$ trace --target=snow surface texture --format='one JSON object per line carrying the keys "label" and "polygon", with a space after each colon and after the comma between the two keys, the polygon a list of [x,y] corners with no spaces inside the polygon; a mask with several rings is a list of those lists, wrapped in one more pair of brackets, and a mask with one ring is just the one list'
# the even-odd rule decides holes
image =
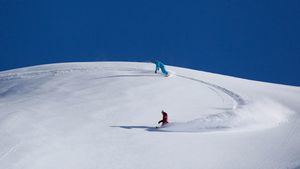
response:
{"label": "snow surface texture", "polygon": [[[165,77],[160,74],[154,74],[154,65],[149,63],[108,62],[98,63],[73,63],[55,64],[30,67],[0,72],[0,169],[51,169],[55,168],[68,169],[148,169],[161,168],[184,169],[287,169],[300,169],[300,88],[253,81],[176,67],[166,66],[173,74],[169,77]],[[165,110],[169,115],[171,123],[156,130],[157,121],[161,119],[161,110]]]}

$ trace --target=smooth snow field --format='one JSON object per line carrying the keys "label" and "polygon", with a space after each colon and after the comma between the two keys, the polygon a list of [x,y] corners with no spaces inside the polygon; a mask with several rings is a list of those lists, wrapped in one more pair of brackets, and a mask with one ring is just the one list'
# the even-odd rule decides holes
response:
{"label": "smooth snow field", "polygon": [[[148,63],[120,62],[97,62],[93,63],[67,63],[36,66],[0,72],[0,169],[162,169],[300,169],[300,87],[289,86],[253,81],[177,67],[167,66],[167,70],[171,70],[171,77],[166,77],[154,73],[154,64]],[[170,123],[163,127],[156,129],[157,123],[161,118],[162,109],[168,113]]]}

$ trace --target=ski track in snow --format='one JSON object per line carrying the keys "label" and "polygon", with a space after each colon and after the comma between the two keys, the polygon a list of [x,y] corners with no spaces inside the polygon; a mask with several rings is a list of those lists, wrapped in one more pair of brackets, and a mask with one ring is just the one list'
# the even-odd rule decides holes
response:
{"label": "ski track in snow", "polygon": [[246,101],[239,95],[232,91],[225,88],[212,83],[207,82],[199,79],[178,74],[175,75],[178,77],[183,78],[189,80],[195,81],[205,85],[210,89],[214,91],[217,95],[223,99],[224,98],[220,95],[218,91],[222,92],[222,93],[227,95],[234,101],[232,109],[216,114],[209,115],[206,117],[199,118],[186,122],[178,122],[172,123],[167,126],[160,129],[160,131],[182,132],[199,132],[224,131],[230,128],[232,128],[230,121],[236,119],[233,119],[237,116],[236,111],[236,110],[241,109],[245,104],[246,106]]}
{"label": "ski track in snow", "polygon": [[176,75],[176,76],[187,79],[194,81],[196,81],[206,85],[214,88],[217,89],[231,97],[236,103],[236,105],[232,108],[234,109],[239,108],[246,104],[245,100],[239,95],[234,92],[222,87],[215,84],[209,83],[210,82],[205,82],[205,81],[194,78],[181,75]]}
{"label": "ski track in snow", "polygon": [[13,153],[16,149],[17,145],[15,145],[11,146],[8,150],[9,151],[3,152],[0,156],[0,161],[1,161],[11,153]]}
{"label": "ski track in snow", "polygon": [[277,126],[283,122],[287,122],[287,116],[294,112],[289,109],[271,100],[265,100],[257,101],[251,104],[249,104],[238,94],[232,91],[218,85],[195,78],[178,74],[175,76],[189,80],[195,81],[205,85],[217,93],[221,97],[215,89],[230,97],[234,102],[233,107],[229,110],[224,111],[216,114],[212,114],[205,117],[198,118],[190,121],[184,122],[176,122],[169,124],[164,127],[160,128],[160,131],[181,132],[204,132],[227,131],[241,131],[257,129],[262,129],[269,128]]}

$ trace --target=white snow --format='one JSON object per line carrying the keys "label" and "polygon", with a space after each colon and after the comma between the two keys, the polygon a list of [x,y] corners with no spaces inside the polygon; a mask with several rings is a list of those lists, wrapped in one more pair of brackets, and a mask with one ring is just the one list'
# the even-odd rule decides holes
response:
{"label": "white snow", "polygon": [[[0,72],[0,169],[154,169],[159,168],[190,169],[300,169],[300,87],[295,87],[254,81],[176,67],[167,66],[167,69],[172,71],[172,77],[165,77],[159,74],[154,74],[154,65],[149,63],[117,62],[98,62],[93,63],[67,63],[36,66]],[[160,110],[165,110],[169,115],[170,124],[158,129],[154,129],[161,117]]]}

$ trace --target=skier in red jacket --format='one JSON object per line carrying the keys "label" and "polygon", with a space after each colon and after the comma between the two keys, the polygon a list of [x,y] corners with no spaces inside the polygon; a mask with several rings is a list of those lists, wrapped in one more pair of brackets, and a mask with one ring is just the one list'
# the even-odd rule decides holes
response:
{"label": "skier in red jacket", "polygon": [[162,120],[159,121],[158,124],[162,123],[162,127],[163,126],[168,123],[168,116],[166,112],[162,110],[162,112],[161,112],[163,116]]}

